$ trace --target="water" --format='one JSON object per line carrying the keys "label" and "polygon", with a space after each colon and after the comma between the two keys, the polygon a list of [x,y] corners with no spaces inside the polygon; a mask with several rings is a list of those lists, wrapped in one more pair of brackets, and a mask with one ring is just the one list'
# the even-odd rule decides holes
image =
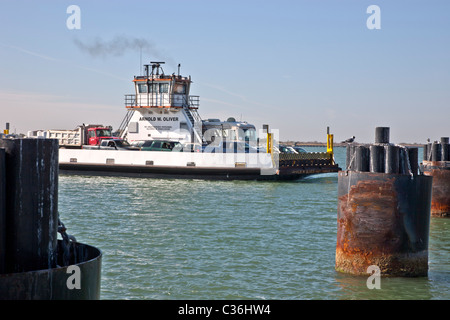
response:
{"label": "water", "polygon": [[[337,222],[337,173],[310,176],[298,182],[263,182],[142,179],[110,177],[59,176],[59,212],[69,234],[73,234],[80,242],[95,246],[103,251],[101,299],[282,299],[450,299],[450,219],[431,218],[429,254],[429,276],[421,278],[381,278],[381,290],[369,290],[366,285],[367,278],[338,273],[334,269]],[[336,148],[336,159],[342,168],[345,164],[345,148]]]}

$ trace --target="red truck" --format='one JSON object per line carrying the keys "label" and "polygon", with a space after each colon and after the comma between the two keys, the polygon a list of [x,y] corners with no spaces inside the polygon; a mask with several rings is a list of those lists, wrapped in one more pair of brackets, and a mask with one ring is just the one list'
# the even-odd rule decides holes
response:
{"label": "red truck", "polygon": [[102,139],[119,139],[121,138],[113,137],[112,134],[111,130],[112,131],[111,127],[108,127],[96,126],[94,127],[90,127],[86,129],[87,141],[88,142],[84,144],[93,145],[99,145]]}
{"label": "red truck", "polygon": [[123,140],[117,137],[113,137],[112,132],[112,127],[94,124],[95,125],[87,125],[83,124],[78,126],[73,130],[40,130],[29,133],[28,134],[29,137],[42,137],[47,138],[58,139],[60,148],[82,148],[83,145],[99,145],[102,139],[106,139]]}

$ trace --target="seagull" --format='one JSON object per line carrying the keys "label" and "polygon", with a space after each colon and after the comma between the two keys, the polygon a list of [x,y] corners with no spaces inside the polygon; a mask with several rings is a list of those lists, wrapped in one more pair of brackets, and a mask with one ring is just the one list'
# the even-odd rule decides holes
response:
{"label": "seagull", "polygon": [[352,136],[352,138],[350,138],[344,141],[341,142],[343,143],[352,143],[354,141],[355,137],[356,136]]}

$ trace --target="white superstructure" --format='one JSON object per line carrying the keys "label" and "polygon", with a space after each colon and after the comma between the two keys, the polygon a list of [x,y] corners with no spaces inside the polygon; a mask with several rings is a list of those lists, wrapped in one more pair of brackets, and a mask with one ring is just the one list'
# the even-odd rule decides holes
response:
{"label": "white superstructure", "polygon": [[131,142],[139,140],[147,140],[166,139],[184,142],[202,142],[201,119],[197,112],[199,104],[199,96],[190,96],[190,86],[192,82],[190,77],[184,77],[178,74],[166,75],[161,66],[164,62],[151,62],[151,65],[144,65],[145,69],[145,75],[141,76],[135,76],[133,81],[136,93],[125,96],[125,105],[128,110],[127,116],[119,129],[121,136]]}
{"label": "white superstructure", "polygon": [[[145,66],[145,76],[135,76],[133,80],[135,93],[125,95],[125,106],[128,111],[117,132],[120,137],[131,143],[146,140],[169,140],[184,143],[195,143],[206,148],[207,152],[182,152],[107,150],[94,150],[80,149],[76,150],[60,149],[59,157],[60,167],[64,170],[103,170],[132,172],[138,174],[159,172],[170,169],[172,174],[192,173],[199,176],[211,174],[219,176],[234,174],[245,175],[255,175],[255,170],[259,170],[256,175],[272,175],[276,173],[277,163],[273,161],[272,154],[257,150],[257,136],[255,127],[243,121],[237,121],[231,117],[224,121],[213,119],[202,120],[197,111],[199,104],[199,96],[190,96],[191,77],[184,77],[179,74],[165,75],[161,65],[165,62],[153,62]],[[247,145],[247,150],[237,150],[236,146],[241,147]],[[267,133],[263,139],[267,139]],[[231,142],[231,148],[227,147]]]}
{"label": "white superstructure", "polygon": [[125,95],[125,107],[129,110],[118,131],[122,138],[126,138],[130,142],[144,140],[154,140],[161,139],[185,142],[192,142],[202,144],[209,144],[216,139],[231,141],[243,141],[256,144],[256,129],[253,125],[243,121],[237,121],[231,117],[224,121],[217,119],[202,120],[198,113],[199,103],[199,96],[190,95],[190,89],[192,82],[191,77],[184,77],[179,74],[165,75],[161,65],[165,62],[151,62],[150,66],[145,64],[145,75],[134,77],[135,94]]}

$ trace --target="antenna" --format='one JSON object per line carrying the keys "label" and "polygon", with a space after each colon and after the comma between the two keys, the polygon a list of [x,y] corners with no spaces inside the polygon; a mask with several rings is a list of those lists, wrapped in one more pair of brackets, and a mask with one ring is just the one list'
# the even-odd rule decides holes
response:
{"label": "antenna", "polygon": [[152,61],[150,62],[152,65],[152,74],[154,74],[154,70],[156,69],[156,75],[159,75],[159,69],[161,69],[162,73],[163,74],[164,74],[163,70],[161,66],[161,64],[165,64],[165,62],[158,62]]}
{"label": "antenna", "polygon": [[148,79],[149,75],[149,66],[151,65],[148,64],[146,64],[144,65],[145,69],[146,76]]}
{"label": "antenna", "polygon": [[140,65],[139,63],[140,67],[140,73],[142,76],[142,46],[140,46]]}

